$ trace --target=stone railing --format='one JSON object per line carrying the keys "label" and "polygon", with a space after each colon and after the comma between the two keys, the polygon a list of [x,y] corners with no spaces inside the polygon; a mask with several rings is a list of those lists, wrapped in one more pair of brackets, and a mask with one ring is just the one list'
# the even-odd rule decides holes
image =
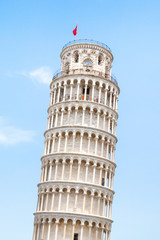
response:
{"label": "stone railing", "polygon": [[67,47],[71,45],[80,44],[86,43],[91,44],[98,45],[107,49],[111,52],[111,49],[105,44],[98,41],[87,39],[76,39],[78,40],[71,41],[64,45],[62,49],[62,50]]}
{"label": "stone railing", "polygon": [[53,80],[59,77],[67,75],[78,74],[87,74],[97,76],[106,78],[107,80],[111,80],[113,82],[118,85],[118,83],[115,76],[113,75],[110,76],[109,74],[105,74],[101,72],[95,70],[81,69],[72,69],[74,70],[59,71],[59,72],[57,71],[53,76],[52,80]]}

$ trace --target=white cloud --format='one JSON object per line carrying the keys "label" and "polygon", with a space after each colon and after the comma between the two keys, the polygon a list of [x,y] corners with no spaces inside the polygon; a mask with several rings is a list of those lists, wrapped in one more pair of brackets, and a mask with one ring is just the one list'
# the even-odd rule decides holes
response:
{"label": "white cloud", "polygon": [[12,126],[7,124],[4,118],[0,116],[0,144],[7,145],[13,145],[24,142],[32,142],[33,140],[34,135],[35,135],[33,131],[25,130]]}
{"label": "white cloud", "polygon": [[34,81],[32,82],[36,82],[49,85],[52,80],[53,73],[52,72],[50,68],[48,67],[41,67],[39,68],[29,72],[24,71],[17,73],[23,76],[31,78]]}

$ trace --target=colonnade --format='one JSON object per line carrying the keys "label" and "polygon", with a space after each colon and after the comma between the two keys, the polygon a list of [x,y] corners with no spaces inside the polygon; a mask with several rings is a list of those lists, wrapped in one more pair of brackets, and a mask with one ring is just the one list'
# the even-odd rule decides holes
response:
{"label": "colonnade", "polygon": [[107,194],[99,191],[90,191],[86,189],[88,188],[80,189],[75,189],[72,187],[67,189],[66,187],[60,187],[62,188],[51,189],[53,188],[46,189],[46,188],[40,191],[39,190],[38,197],[37,212],[42,212],[42,211],[46,212],[51,211],[57,212],[55,211],[62,212],[73,212],[73,213],[77,212],[85,214],[104,216],[104,217],[111,218],[112,204],[113,197],[111,192],[108,196]]}
{"label": "colonnade", "polygon": [[55,181],[59,180],[62,181],[64,180],[82,182],[87,182],[91,184],[95,184],[113,189],[114,169],[109,166],[106,166],[102,163],[97,162],[99,161],[92,162],[94,161],[84,160],[83,158],[78,160],[79,159],[65,159],[59,158],[61,159],[56,159],[49,161],[43,161],[42,163],[41,174],[41,178],[40,182]]}
{"label": "colonnade", "polygon": [[89,106],[76,106],[69,107],[65,106],[63,107],[57,107],[49,111],[48,118],[47,129],[55,127],[60,127],[66,125],[74,125],[89,126],[94,128],[98,128],[108,132],[114,135],[116,135],[117,117],[116,115],[115,117],[106,110],[106,112],[103,111],[94,107],[90,108]]}
{"label": "colonnade", "polygon": [[50,97],[50,105],[52,105],[59,102],[76,100],[79,101],[86,101],[97,102],[97,103],[106,105],[111,108],[117,111],[118,97],[118,88],[112,83],[107,83],[101,79],[93,81],[94,80],[76,79],[72,79],[68,80],[68,79],[64,81],[62,80],[55,80],[54,84],[52,84],[52,89]]}
{"label": "colonnade", "polygon": [[113,140],[102,133],[102,135],[98,132],[94,131],[94,133],[90,132],[83,132],[83,130],[73,130],[75,129],[66,131],[65,132],[61,130],[60,132],[55,132],[45,137],[44,151],[44,155],[62,152],[69,152],[73,153],[78,152],[87,154],[92,155],[96,155],[109,159],[109,160],[114,162],[115,154],[115,144],[114,140]]}
{"label": "colonnade", "polygon": [[[99,240],[110,240],[110,236],[111,226],[109,222],[108,224],[101,222],[95,222],[94,220],[86,219],[82,220],[81,218],[72,219],[72,217],[64,218],[63,217],[59,219],[50,217],[39,217],[35,218],[33,240],[45,239],[48,240],[56,240],[63,239],[61,240],[73,239],[75,235],[76,234],[77,234],[80,240],[90,240],[94,239]],[[43,237],[46,236],[46,238]]]}

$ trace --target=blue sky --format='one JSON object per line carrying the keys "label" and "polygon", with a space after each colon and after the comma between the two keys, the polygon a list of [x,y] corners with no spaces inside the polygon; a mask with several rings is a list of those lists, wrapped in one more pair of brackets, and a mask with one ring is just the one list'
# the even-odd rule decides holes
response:
{"label": "blue sky", "polygon": [[121,91],[119,99],[119,116],[117,133],[118,139],[116,154],[116,160],[117,166],[114,183],[115,194],[112,214],[114,221],[112,228],[111,240],[157,239],[160,234],[159,222],[160,208],[160,154],[159,139],[160,129],[159,125],[160,113],[159,103],[160,79],[159,75],[160,63],[159,59],[160,53],[160,33],[159,29],[160,23],[160,1],[152,0],[131,1],[119,0],[112,1],[102,0],[82,1],[64,0],[54,1],[49,0],[43,1],[24,0],[18,1],[0,0],[0,120],[0,141],[1,171],[0,178],[1,190],[0,209],[1,215],[0,222],[1,230],[0,239],[27,240],[32,238],[33,226],[33,213],[36,207],[37,197],[37,186],[40,176],[40,159],[43,153],[44,133],[47,123],[47,109],[49,102],[49,82],[53,73],[60,68],[60,52],[64,44],[74,39],[72,31],[78,22],[78,37],[97,40],[105,43],[111,48],[114,55],[113,72],[117,77]]}

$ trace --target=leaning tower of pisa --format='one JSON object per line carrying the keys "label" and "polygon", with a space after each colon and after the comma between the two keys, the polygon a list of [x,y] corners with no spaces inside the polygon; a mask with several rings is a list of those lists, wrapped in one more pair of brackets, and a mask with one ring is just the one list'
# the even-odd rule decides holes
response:
{"label": "leaning tower of pisa", "polygon": [[115,148],[117,140],[116,135],[117,117],[118,119],[117,108],[118,96],[120,91],[116,80],[111,74],[113,56],[110,49],[106,45],[99,42],[88,40],[76,40],[65,45],[60,55],[61,59],[61,70],[54,75],[50,87],[50,102],[48,110],[48,119],[47,128],[44,134],[45,138],[44,153],[41,159],[41,177],[38,186],[38,198],[37,209],[34,215],[34,227],[33,240],[110,240],[110,236],[112,221],[111,215],[112,209],[112,204],[114,192],[113,187],[113,180],[116,166],[115,161]]}

